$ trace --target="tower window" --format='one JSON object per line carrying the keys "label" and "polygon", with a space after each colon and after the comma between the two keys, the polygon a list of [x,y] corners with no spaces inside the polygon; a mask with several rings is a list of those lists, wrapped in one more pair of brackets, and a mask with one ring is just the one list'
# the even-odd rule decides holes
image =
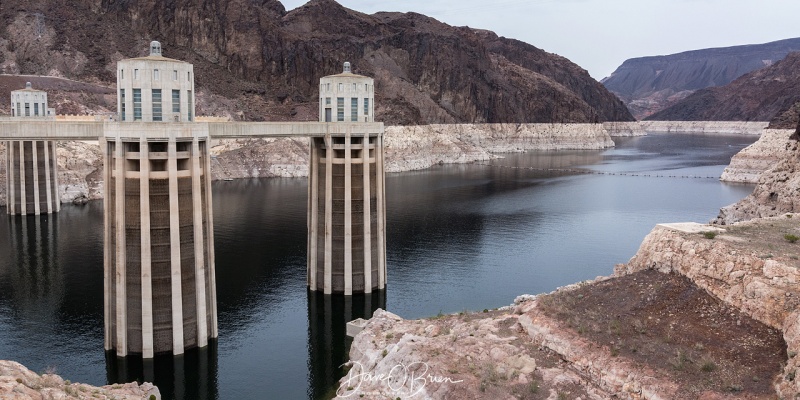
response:
{"label": "tower window", "polygon": [[34,103],[34,116],[39,116],[39,105],[38,103]]}
{"label": "tower window", "polygon": [[134,79],[137,80],[139,79],[139,69],[134,69]]}
{"label": "tower window", "polygon": [[152,89],[152,101],[153,121],[162,121],[162,94],[161,89]]}
{"label": "tower window", "polygon": [[134,121],[142,121],[141,95],[141,89],[133,89],[133,105],[134,117]]}
{"label": "tower window", "polygon": [[325,105],[329,105],[327,106],[331,105],[331,98],[329,97],[328,96],[325,100]]}
{"label": "tower window", "polygon": [[120,80],[124,80],[124,69],[121,69],[120,72]]}
{"label": "tower window", "polygon": [[17,106],[16,115],[17,116],[21,116],[21,106],[19,102],[18,102],[16,106]]}
{"label": "tower window", "polygon": [[187,94],[188,114],[188,121],[193,121],[193,110],[192,91],[188,89]]}
{"label": "tower window", "polygon": [[174,89],[172,91],[172,112],[175,113],[180,113],[180,90]]}
{"label": "tower window", "polygon": [[344,89],[343,88],[343,83],[339,83],[338,86],[339,93],[340,91],[341,93]]}
{"label": "tower window", "polygon": [[358,84],[354,83],[353,82],[352,87],[353,92],[356,92],[357,90],[357,85]]}
{"label": "tower window", "polygon": [[125,121],[125,89],[120,89],[120,102],[121,106],[120,111],[120,115],[121,121]]}
{"label": "tower window", "polygon": [[368,116],[369,114],[369,98],[364,98],[364,107],[363,111],[364,116]]}
{"label": "tower window", "polygon": [[344,98],[340,97],[338,98],[337,99],[337,121],[344,121]]}
{"label": "tower window", "polygon": [[177,70],[173,70],[173,80],[177,81],[178,79],[178,72]]}
{"label": "tower window", "polygon": [[155,81],[160,80],[160,73],[158,69],[154,69],[154,75],[153,77]]}
{"label": "tower window", "polygon": [[30,103],[25,102],[25,117],[30,116]]}
{"label": "tower window", "polygon": [[358,98],[353,97],[355,98],[351,98],[351,121],[354,122],[358,121]]}

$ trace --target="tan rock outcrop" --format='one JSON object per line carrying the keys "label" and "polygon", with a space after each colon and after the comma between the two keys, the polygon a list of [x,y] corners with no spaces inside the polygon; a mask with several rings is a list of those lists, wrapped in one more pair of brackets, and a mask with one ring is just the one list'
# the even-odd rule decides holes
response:
{"label": "tan rock outcrop", "polygon": [[44,374],[40,375],[31,371],[21,364],[11,361],[0,360],[0,398],[8,400],[87,399],[109,400],[113,399],[120,400],[161,400],[161,395],[158,388],[149,383],[144,383],[140,385],[136,383],[118,384],[99,387],[78,383],[71,383],[54,374]]}
{"label": "tan rock outcrop", "polygon": [[[636,255],[625,265],[619,265],[616,271],[618,275],[627,274],[646,269],[653,269],[665,273],[675,272],[685,276],[699,286],[718,298],[756,320],[782,331],[788,347],[789,358],[782,377],[776,382],[776,389],[782,398],[793,399],[800,395],[800,380],[795,380],[795,374],[800,365],[800,358],[794,356],[800,351],[800,273],[793,246],[782,254],[772,255],[777,245],[769,242],[762,246],[764,251],[760,254],[758,243],[777,224],[791,218],[782,217],[778,219],[755,220],[732,227],[730,231],[710,240],[699,234],[683,232],[662,226],[656,227],[644,240]],[[783,230],[777,229],[776,244]],[[797,225],[789,223],[785,230]]]}
{"label": "tan rock outcrop", "polygon": [[786,146],[788,139],[792,134],[794,130],[774,129],[765,129],[758,141],[745,148],[732,157],[730,164],[724,170],[720,179],[722,181],[738,183],[757,183],[762,173],[772,168],[780,161],[788,157],[790,153]]}

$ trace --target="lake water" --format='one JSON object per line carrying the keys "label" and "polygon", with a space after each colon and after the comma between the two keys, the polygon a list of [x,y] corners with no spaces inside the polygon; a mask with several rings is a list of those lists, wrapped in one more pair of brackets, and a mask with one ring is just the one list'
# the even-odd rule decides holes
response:
{"label": "lake water", "polygon": [[155,381],[166,399],[297,399],[330,397],[347,355],[344,323],[381,307],[407,318],[505,306],[519,294],[548,292],[562,285],[611,274],[614,265],[632,258],[644,236],[659,222],[707,221],[716,216],[718,209],[747,195],[753,186],[724,184],[716,180],[734,153],[757,139],[753,137],[670,134],[616,140],[617,148],[603,151],[534,152],[510,155],[486,165],[443,165],[423,171],[394,174],[387,176],[387,244],[388,286],[385,292],[348,298],[317,295],[306,291],[306,179],[266,179],[216,182],[213,189],[219,329],[219,340],[203,350],[194,350],[181,357],[157,357],[154,361],[122,360],[103,352],[103,202],[64,207],[56,216],[0,217],[0,359],[18,360],[37,373],[52,369],[66,379],[98,385],[135,380]]}

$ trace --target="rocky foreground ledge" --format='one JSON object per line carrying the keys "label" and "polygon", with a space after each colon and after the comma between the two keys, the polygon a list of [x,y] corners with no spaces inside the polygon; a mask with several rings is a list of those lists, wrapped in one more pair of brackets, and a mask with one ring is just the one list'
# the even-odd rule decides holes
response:
{"label": "rocky foreground ledge", "polygon": [[512,306],[498,310],[441,316],[420,320],[406,320],[385,311],[378,311],[355,338],[350,353],[350,369],[339,385],[338,398],[386,399],[503,398],[554,399],[795,399],[800,393],[796,375],[800,360],[800,332],[797,245],[784,240],[785,233],[800,234],[796,220],[800,215],[787,215],[780,218],[754,221],[722,230],[707,225],[685,224],[659,226],[648,235],[636,256],[626,265],[617,266],[615,275],[565,287],[546,295],[519,297]]}
{"label": "rocky foreground ledge", "polygon": [[73,383],[63,379],[59,375],[45,373],[41,375],[29,370],[18,362],[0,360],[0,399],[7,400],[69,400],[73,399],[122,400],[161,400],[161,395],[158,389],[150,383],[144,383],[140,385],[136,383],[119,384],[97,387],[85,384]]}

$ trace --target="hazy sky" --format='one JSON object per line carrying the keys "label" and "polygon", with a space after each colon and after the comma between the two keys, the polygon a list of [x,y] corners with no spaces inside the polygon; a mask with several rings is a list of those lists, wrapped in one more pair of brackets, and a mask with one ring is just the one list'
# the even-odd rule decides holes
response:
{"label": "hazy sky", "polygon": [[[502,36],[522,40],[546,51],[564,56],[589,71],[594,78],[599,80],[609,75],[626,59],[643,56],[669,54],[702,48],[761,43],[800,36],[797,22],[800,17],[800,1],[794,0],[504,0],[488,1],[466,0],[412,0],[390,1],[364,0],[337,0],[346,7],[369,14],[381,11],[412,11],[430,16],[451,25],[488,29]],[[303,4],[306,0],[281,0],[288,11]]]}

